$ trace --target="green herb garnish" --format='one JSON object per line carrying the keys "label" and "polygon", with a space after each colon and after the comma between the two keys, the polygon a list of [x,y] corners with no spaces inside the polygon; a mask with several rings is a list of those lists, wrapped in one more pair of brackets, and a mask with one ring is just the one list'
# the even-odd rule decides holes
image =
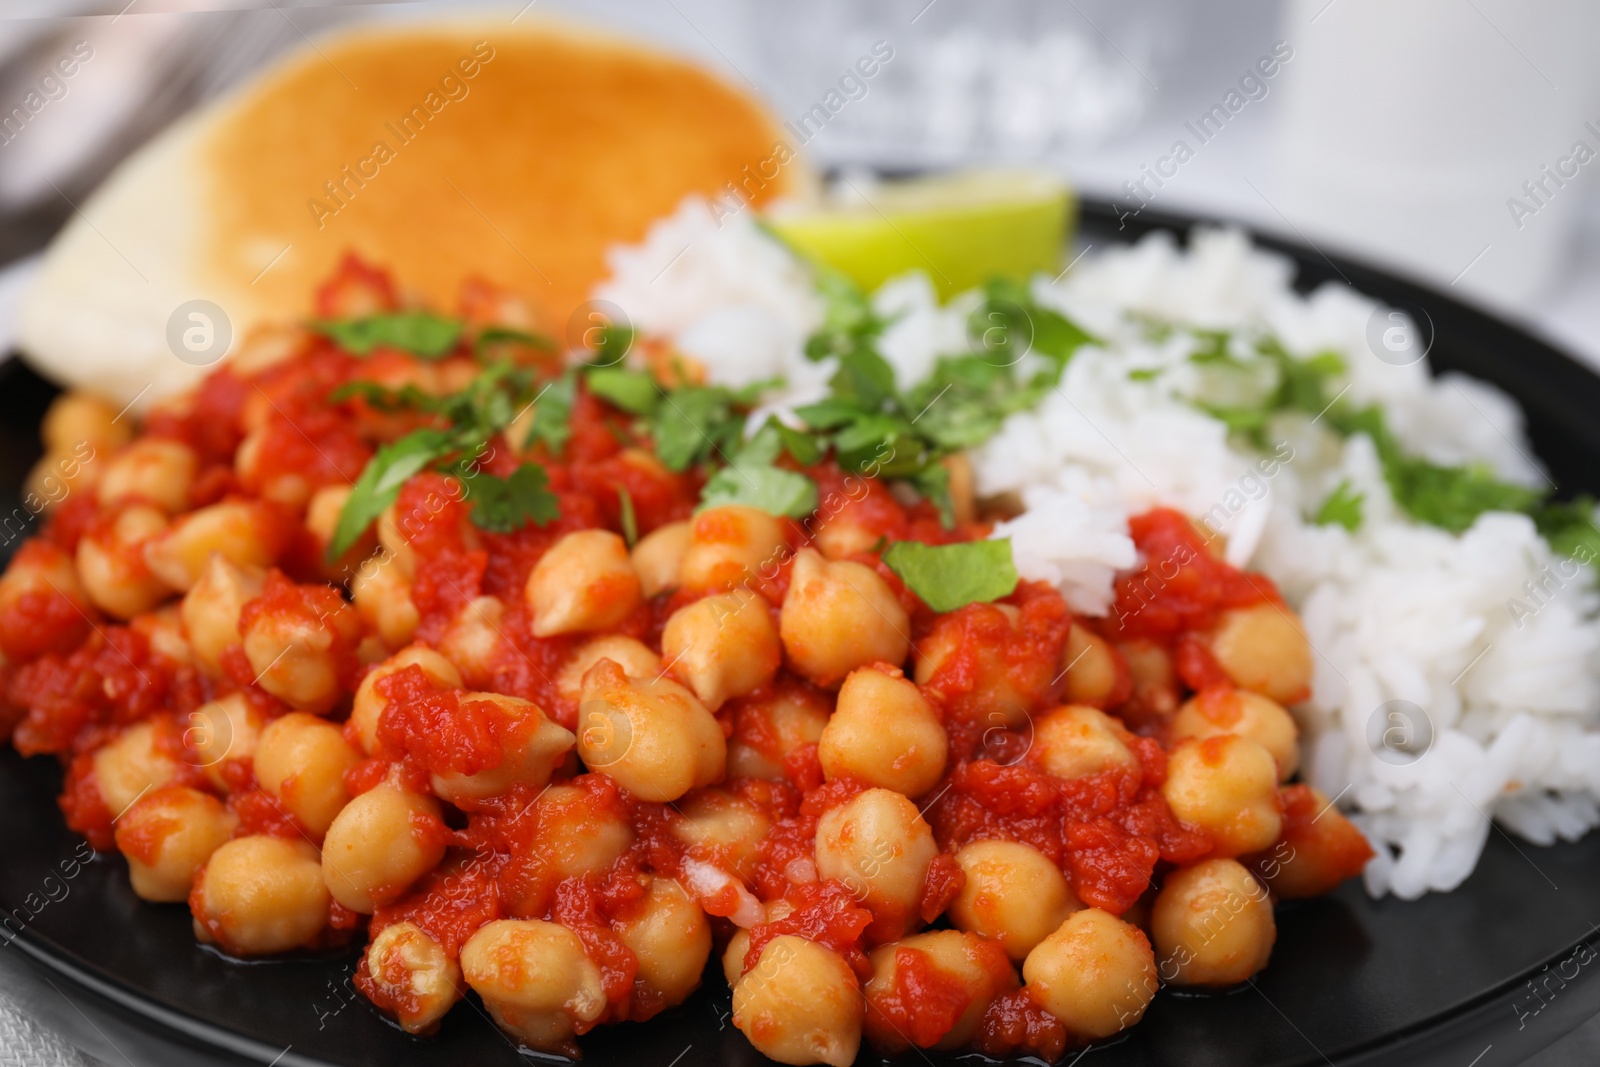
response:
{"label": "green herb garnish", "polygon": [[548,490],[548,475],[542,466],[525,462],[509,475],[503,478],[478,471],[463,471],[461,477],[468,500],[472,502],[471,521],[481,529],[495,533],[508,534],[530,523],[541,526],[546,525],[560,516],[559,499]]}
{"label": "green herb garnish", "polygon": [[356,318],[314,321],[313,328],[336,342],[342,348],[353,355],[366,356],[380,346],[397,349],[425,359],[438,359],[453,351],[463,332],[463,321],[425,311],[401,311],[380,313]]}
{"label": "green herb garnish", "polygon": [[1018,584],[1009,538],[937,545],[904,540],[891,544],[882,554],[882,561],[935,612],[951,612],[970,603],[990,602],[1011,594]]}
{"label": "green herb garnish", "polygon": [[619,485],[617,490],[620,510],[620,520],[626,544],[631,549],[638,541],[637,519],[631,494],[626,487]]}
{"label": "green herb garnish", "polygon": [[1364,494],[1353,492],[1349,480],[1343,480],[1334,489],[1320,507],[1312,520],[1317,525],[1339,525],[1352,532],[1359,528],[1363,520],[1363,510]]}

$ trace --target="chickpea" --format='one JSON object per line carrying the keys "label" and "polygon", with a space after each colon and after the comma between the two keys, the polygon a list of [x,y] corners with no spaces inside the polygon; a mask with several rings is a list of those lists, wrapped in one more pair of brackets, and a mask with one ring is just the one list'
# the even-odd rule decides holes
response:
{"label": "chickpea", "polygon": [[604,1013],[607,1003],[600,971],[584,950],[583,944],[572,931],[556,923],[539,920],[495,920],[484,925],[462,946],[461,969],[466,982],[479,993],[496,1022],[519,1040],[540,1051],[569,1054],[576,1051],[574,1035],[578,1025],[586,1029]]}
{"label": "chickpea", "polygon": [[753,877],[761,842],[771,830],[771,820],[757,806],[737,795],[720,789],[706,789],[689,794],[676,806],[683,819],[672,826],[673,835],[687,847],[689,856],[717,863],[749,880]]}
{"label": "chickpea", "polygon": [[67,449],[47,448],[30,469],[24,479],[22,487],[23,502],[31,510],[48,513],[74,492],[90,492],[97,489],[100,477],[107,465],[105,456],[112,446],[97,446],[85,440]]}
{"label": "chickpea", "polygon": [[91,627],[88,612],[92,610],[71,556],[63,548],[39,538],[22,543],[0,579],[0,648],[10,660],[29,660],[49,651],[68,652],[79,645]]}
{"label": "chickpea", "polygon": [[259,835],[236,838],[218,847],[198,876],[190,900],[196,938],[216,945],[236,956],[268,955],[317,945],[326,925],[329,902],[315,848],[306,842]]}
{"label": "chickpea", "polygon": [[534,808],[538,825],[526,860],[527,872],[509,901],[519,913],[544,913],[547,893],[562,879],[606,870],[634,843],[634,829],[625,812],[614,806],[601,803],[583,787],[572,785],[550,785],[538,796]]}
{"label": "chickpea", "polygon": [[1127,666],[1108,641],[1077,623],[1073,623],[1063,650],[1061,662],[1065,677],[1064,698],[1070,703],[1103,709],[1114,706],[1125,700],[1132,683]]}
{"label": "chickpea", "polygon": [[382,512],[374,525],[384,565],[393,563],[408,586],[415,573],[415,553],[406,534],[399,527],[397,505],[392,504]]}
{"label": "chickpea", "polygon": [[471,683],[491,687],[502,653],[509,641],[504,632],[503,623],[505,604],[494,596],[479,596],[469,601],[460,608],[439,642],[439,651],[452,661]]}
{"label": "chickpea", "polygon": [[875,916],[866,934],[870,940],[894,940],[920,923],[918,908],[930,865],[938,850],[931,831],[914,804],[900,793],[873,787],[820,817],[815,839],[816,864],[820,877],[841,880]]}
{"label": "chickpea", "polygon": [[446,1013],[462,996],[462,973],[459,965],[436,940],[414,923],[403,921],[385,927],[374,936],[365,954],[368,972],[377,993],[375,1000],[393,1009],[398,1024],[410,1034],[430,1033]]}
{"label": "chickpea", "polygon": [[641,679],[659,674],[661,670],[661,658],[640,640],[620,635],[606,635],[590,639],[573,651],[571,657],[561,669],[556,679],[557,687],[562,696],[576,704],[582,699],[583,676],[602,659],[608,659],[618,664],[630,678]]}
{"label": "chickpea", "polygon": [[1203,740],[1182,742],[1170,755],[1167,779],[1161,790],[1176,817],[1206,832],[1212,838],[1215,857],[1230,857],[1267,848],[1280,837],[1282,822],[1277,788],[1278,770],[1270,753],[1257,742],[1228,733]]}
{"label": "chickpea", "polygon": [[143,557],[142,545],[167,527],[167,519],[159,510],[136,504],[123,510],[104,533],[87,534],[79,540],[76,553],[76,566],[84,589],[95,606],[115,618],[126,619],[150,610],[164,600],[170,591],[166,584],[150,572]]}
{"label": "chickpea", "polygon": [[314,335],[299,324],[264,324],[251,327],[235,349],[227,356],[227,364],[235,373],[245,377],[253,377],[271,368],[301,357],[305,352]]}
{"label": "chickpea", "polygon": [[585,675],[577,741],[578,751],[586,766],[609,775],[641,800],[660,802],[676,800],[691,789],[721,781],[725,770],[726,749],[721,727],[707,709],[687,689],[665,678],[630,679],[616,663],[603,659]]}
{"label": "chickpea", "polygon": [[234,692],[198,707],[189,714],[183,739],[191,760],[219,790],[227,790],[228,780],[224,772],[225,761],[232,759],[252,760],[265,722],[262,712],[249,702],[242,693]]}
{"label": "chickpea", "polygon": [[676,881],[654,876],[636,913],[616,925],[617,936],[637,955],[639,969],[636,980],[661,997],[664,1008],[683,1002],[698,987],[712,948],[711,928],[705,914]]}
{"label": "chickpea", "polygon": [[366,625],[376,631],[390,648],[400,648],[410,642],[420,621],[420,615],[411,598],[411,579],[394,557],[380,553],[369,558],[359,567],[349,583],[352,599],[357,611]]}
{"label": "chickpea", "polygon": [[1151,930],[1160,961],[1161,974],[1168,982],[1188,986],[1227,987],[1244,981],[1266,966],[1276,937],[1273,909],[1267,890],[1239,863],[1230,859],[1209,859],[1169,874],[1155,900],[1151,917]]}
{"label": "chickpea", "polygon": [[118,410],[106,400],[91,393],[69,389],[55,397],[46,410],[40,426],[40,437],[47,451],[70,452],[81,442],[87,442],[99,448],[118,448],[132,437],[132,420],[120,423]]}
{"label": "chickpea", "polygon": [[[341,513],[353,492],[353,485],[328,485],[316,490],[308,499],[304,520],[306,528],[324,549],[333,539]],[[375,538],[370,528],[363,536],[368,552]],[[368,553],[364,551],[359,554],[363,557]]]}
{"label": "chickpea", "polygon": [[1074,1033],[1093,1039],[1106,1038],[1140,1021],[1159,984],[1154,955],[1144,932],[1097,908],[1085,908],[1070,915],[1058,928],[1030,952],[1023,965],[1023,977],[1033,999]]}
{"label": "chickpea", "polygon": [[310,499],[313,489],[308,479],[301,473],[294,471],[281,471],[268,475],[262,469],[263,450],[270,449],[273,430],[268,426],[264,426],[247,434],[236,450],[234,468],[241,485],[253,495],[281,504],[294,511],[302,511]]}
{"label": "chickpea", "polygon": [[640,602],[640,583],[621,536],[606,530],[581,530],[563,536],[542,556],[529,575],[525,589],[526,602],[533,613],[532,632],[536,637],[610,629],[629,616]]}
{"label": "chickpea", "polygon": [[1246,608],[1236,608],[1223,613],[1209,639],[1210,652],[1236,686],[1286,705],[1304,700],[1309,696],[1313,670],[1311,647],[1300,622],[1291,611],[1275,603],[1263,603]]}
{"label": "chickpea", "polygon": [[876,1050],[887,1052],[908,1047],[908,1037],[894,1024],[884,1010],[885,1002],[899,999],[898,972],[905,953],[920,953],[928,965],[951,985],[959,984],[966,999],[964,1009],[944,1035],[922,1047],[948,1052],[961,1051],[972,1042],[989,1004],[998,996],[1016,989],[1020,984],[1008,958],[995,943],[973,934],[948,929],[914,935],[876,949],[870,955],[872,974],[863,991],[867,1000],[866,1034]]}
{"label": "chickpea", "polygon": [[275,797],[303,828],[316,838],[324,835],[349,799],[343,774],[361,760],[361,753],[347,741],[339,727],[306,713],[294,712],[277,719],[265,727],[256,743],[253,765],[258,786]]}
{"label": "chickpea", "polygon": [[1020,660],[1011,650],[1024,639],[1022,612],[1012,604],[975,604],[937,618],[930,633],[918,644],[915,668],[916,683],[932,691],[945,692],[950,678],[962,681],[947,698],[947,709],[952,715],[1015,729],[1024,726],[1032,712],[1049,700],[1051,685],[1060,670],[1035,657]]}
{"label": "chickpea", "polygon": [[1151,641],[1140,639],[1118,644],[1115,648],[1122,656],[1128,668],[1132,690],[1130,701],[1121,711],[1126,719],[1131,714],[1141,720],[1165,718],[1173,714],[1178,706],[1178,680],[1172,658],[1165,648]]}
{"label": "chickpea", "polygon": [[304,600],[291,608],[263,610],[243,623],[240,630],[243,648],[259,686],[297,709],[320,713],[330,710],[345,692],[340,676],[361,634],[361,622],[355,611],[330,591],[328,597]]}
{"label": "chickpea", "polygon": [[1036,722],[1030,756],[1047,773],[1059,778],[1073,779],[1117,768],[1139,774],[1141,765],[1124,740],[1130,735],[1116,719],[1094,708],[1083,706],[1065,706],[1051,712]]}
{"label": "chickpea", "polygon": [[[345,568],[337,564],[328,564],[323,558],[334,537],[340,516],[353,491],[353,485],[327,485],[312,492],[307,502],[304,521],[307,530],[315,540],[324,575],[335,580],[345,573]],[[368,527],[341,558],[342,562],[362,560],[371,554],[376,544],[375,533]]]}
{"label": "chickpea", "polygon": [[780,634],[792,668],[819,685],[834,687],[852,670],[878,661],[897,666],[904,663],[911,648],[909,617],[884,579],[867,566],[848,561],[828,562],[812,549],[803,549],[796,555],[780,618]]}
{"label": "chickpea", "polygon": [[710,710],[717,710],[728,698],[745,695],[773,680],[781,663],[783,651],[765,599],[749,590],[737,590],[731,593],[710,595],[678,610],[668,619],[662,637],[662,652],[675,676],[685,683]]}
{"label": "chickpea", "polygon": [[185,786],[168,786],[146,794],[118,819],[115,832],[116,845],[127,860],[132,888],[140,898],[154,902],[175,902],[187,900],[195,877],[214,851],[230,839],[240,820],[216,798]]}
{"label": "chickpea", "polygon": [[439,807],[432,797],[407,791],[394,783],[386,782],[350,800],[332,820],[323,845],[322,876],[332,896],[350,910],[370,915],[376,908],[399,897],[417,879],[437,865],[444,855],[445,845],[428,824],[438,824]]}
{"label": "chickpea", "polygon": [[1072,913],[1083,908],[1060,869],[1034,847],[1018,842],[983,840],[967,844],[954,855],[966,878],[963,888],[949,909],[949,915],[956,928],[996,941],[1011,960],[1020,962]]}
{"label": "chickpea", "polygon": [[129,628],[145,637],[153,654],[164,658],[177,665],[194,666],[194,658],[189,644],[185,636],[178,604],[168,604],[148,613],[140,615],[130,621]]}
{"label": "chickpea", "polygon": [[118,817],[146,792],[171,783],[180,776],[181,764],[160,745],[156,725],[147,721],[133,724],[120,732],[116,738],[98,750],[92,759],[95,783],[112,817]]}
{"label": "chickpea", "polygon": [[677,586],[681,562],[692,540],[692,524],[686,520],[664,525],[641,538],[630,552],[631,560],[640,580],[642,595],[648,599]]}
{"label": "chickpea", "polygon": [[264,568],[272,564],[285,546],[280,518],[267,503],[227,501],[199,509],[177,518],[166,532],[146,544],[145,557],[150,570],[174,589],[186,592],[198,582],[212,556],[217,554],[237,565]]}
{"label": "chickpea", "polygon": [[784,778],[783,760],[807,744],[818,744],[830,716],[829,702],[820,692],[798,683],[780,683],[773,692],[741,702],[735,717],[735,732],[728,745],[728,777]]}
{"label": "chickpea", "polygon": [[431,780],[433,791],[445,801],[464,807],[504,794],[517,784],[542,789],[573,747],[575,739],[573,734],[545,716],[538,706],[529,701],[495,693],[463,693],[458,697],[462,704],[473,702],[492,705],[508,724],[502,736],[505,745],[501,761],[495,766],[470,774],[453,773],[433,773]]}
{"label": "chickpea", "polygon": [[172,516],[185,510],[199,462],[192,449],[177,441],[145,437],[134,442],[110,458],[98,484],[98,500],[103,507],[125,502],[145,502]]}
{"label": "chickpea", "polygon": [[402,650],[369,671],[358,686],[353,699],[349,725],[361,747],[368,755],[376,753],[379,747],[377,733],[378,721],[388,702],[377,689],[377,683],[382,679],[410,666],[416,666],[439,688],[453,689],[462,687],[462,678],[454,664],[437,652],[421,646],[413,646]]}
{"label": "chickpea", "polygon": [[826,778],[852,777],[910,796],[920,796],[933,788],[944,774],[949,744],[939,716],[913,683],[896,668],[883,669],[881,665],[852,671],[840,688],[835,711],[822,732],[817,752]]}
{"label": "chickpea", "polygon": [[197,665],[203,673],[214,679],[223,678],[222,653],[230,646],[240,644],[239,615],[245,603],[261,595],[266,575],[259,567],[236,565],[220,555],[213,555],[207,562],[198,579],[182,598],[180,613]]}
{"label": "chickpea", "polygon": [[787,546],[784,526],[779,519],[759,509],[742,505],[724,505],[703,509],[692,521],[690,540],[680,560],[677,584],[687,589],[700,590],[729,589],[748,582],[768,571],[775,576]]}
{"label": "chickpea", "polygon": [[1288,781],[1299,765],[1298,730],[1294,719],[1284,707],[1270,698],[1245,690],[1224,692],[1207,692],[1192,698],[1181,706],[1169,726],[1169,736],[1174,743],[1189,739],[1202,739],[1223,734],[1231,734],[1255,740],[1272,755],[1278,770],[1279,782]]}
{"label": "chickpea", "polygon": [[816,531],[814,541],[815,548],[828,560],[846,560],[853,556],[869,552],[884,536],[880,530],[864,521],[848,507],[824,519]]}
{"label": "chickpea", "polygon": [[759,1052],[777,1062],[794,1065],[828,1064],[832,1067],[850,1067],[859,1049],[863,1018],[863,1001],[856,975],[840,955],[816,943],[791,934],[774,938],[763,949],[758,960],[733,987],[733,1023]]}

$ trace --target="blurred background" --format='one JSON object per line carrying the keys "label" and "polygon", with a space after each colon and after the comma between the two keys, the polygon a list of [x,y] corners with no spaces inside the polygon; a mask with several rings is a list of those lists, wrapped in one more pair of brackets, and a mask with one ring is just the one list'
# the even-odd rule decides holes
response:
{"label": "blurred background", "polygon": [[[820,167],[900,170],[999,161],[1043,164],[1066,172],[1086,196],[1116,201],[1124,210],[1181,211],[1234,219],[1320,248],[1361,256],[1486,304],[1600,365],[1600,205],[1591,165],[1600,151],[1600,5],[1577,0],[1333,0],[823,0],[799,6],[708,0],[511,0],[479,6],[508,16],[563,14],[593,21],[699,58],[734,81],[752,87],[792,121],[808,113],[875,42],[886,42],[894,56],[805,146]],[[40,113],[0,128],[0,265],[36,251],[119,159],[174,118],[228,88],[279,53],[351,20],[417,18],[463,4],[286,0],[5,0],[0,21],[0,114],[9,114],[79,41],[94,52],[72,78],[45,84]],[[25,267],[0,279],[0,318],[20,279]]]}
{"label": "blurred background", "polygon": [[[782,117],[798,122],[880,41],[893,50],[878,76],[857,87],[805,149],[820,168],[900,171],[982,162],[1036,163],[1065,172],[1082,193],[1127,211],[1181,212],[1240,221],[1268,233],[1369,260],[1496,310],[1600,368],[1600,62],[1600,5],[1590,0],[879,0],[821,0],[787,6],[748,0],[512,0],[483,6],[508,18],[554,13],[589,20],[693,56],[765,97]],[[176,118],[229,88],[280,53],[350,20],[419,18],[463,4],[235,0],[0,0],[0,349],[7,347],[10,309],[38,251],[119,159]],[[47,985],[15,954],[0,949],[0,1064],[192,1063],[194,1054],[152,1049],[138,1032]],[[1594,1023],[1536,1060],[1540,1067],[1600,1062],[1600,1032]],[[53,73],[65,55],[81,58],[70,79]],[[26,98],[44,103],[15,120]]]}

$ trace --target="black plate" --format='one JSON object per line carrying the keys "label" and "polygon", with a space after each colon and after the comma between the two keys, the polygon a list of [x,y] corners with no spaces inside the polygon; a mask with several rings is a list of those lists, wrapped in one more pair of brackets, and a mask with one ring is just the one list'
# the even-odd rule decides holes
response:
{"label": "black plate", "polygon": [[[1600,834],[1547,849],[1513,841],[1496,829],[1474,875],[1458,891],[1413,902],[1370,900],[1355,882],[1327,898],[1280,908],[1278,942],[1269,967],[1250,984],[1219,996],[1160,993],[1141,1024],[1117,1041],[1090,1049],[1090,1067],[1313,1067],[1317,1065],[1495,1067],[1519,1063],[1600,1009]],[[473,1003],[452,1012],[435,1039],[413,1040],[383,1019],[345,985],[355,954],[242,965],[195,946],[186,908],[143,904],[131,894],[120,857],[73,866],[79,840],[66,830],[54,802],[61,774],[51,760],[23,760],[7,747],[0,762],[0,904],[14,916],[0,937],[90,993],[97,1003],[189,1042],[259,1062],[292,1065],[471,1065],[482,1067],[526,1062]],[[1426,312],[1436,332],[1432,362],[1495,382],[1523,404],[1536,448],[1566,491],[1600,489],[1600,379],[1530,335],[1427,289],[1342,259],[1330,260],[1313,250],[1264,238],[1261,243],[1294,259],[1302,288],[1340,279],[1387,302]],[[692,1067],[766,1064],[728,1023],[728,994],[705,992],[652,1023],[604,1029],[584,1039],[588,1062],[604,1067]],[[50,388],[14,362],[0,373],[0,489],[0,507],[10,512],[23,471],[38,451],[34,434]],[[1083,238],[1101,246],[1156,230],[1186,231],[1194,220],[1145,213],[1122,224],[1108,204],[1084,205]]]}

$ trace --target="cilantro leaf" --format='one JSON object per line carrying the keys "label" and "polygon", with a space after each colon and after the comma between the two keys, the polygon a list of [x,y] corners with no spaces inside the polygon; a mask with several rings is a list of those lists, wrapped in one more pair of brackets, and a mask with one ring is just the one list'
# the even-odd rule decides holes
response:
{"label": "cilantro leaf", "polygon": [[702,507],[737,504],[753,507],[779,517],[801,518],[815,511],[818,504],[818,487],[805,475],[777,467],[761,465],[730,465],[716,472],[707,482],[702,495]]}
{"label": "cilantro leaf", "polygon": [[618,495],[620,510],[620,519],[626,544],[631,549],[637,542],[639,537],[635,510],[631,494],[626,486],[618,485]]}
{"label": "cilantro leaf", "polygon": [[786,452],[800,465],[808,467],[820,462],[822,455],[822,447],[815,435],[794,429],[782,423],[775,417],[771,417],[761,432],[772,430]]}
{"label": "cilantro leaf", "polygon": [[844,357],[873,351],[873,344],[887,324],[874,310],[868,297],[843,273],[825,265],[813,264],[814,282],[824,305],[823,324],[807,340],[804,351],[809,360],[818,361],[831,357]]}
{"label": "cilantro leaf", "polygon": [[437,429],[420,429],[382,447],[364,468],[342,510],[327,550],[327,558],[330,562],[338,560],[352,547],[372,522],[395,501],[406,481],[454,449],[458,443],[454,435]]}
{"label": "cilantro leaf", "polygon": [[317,320],[312,327],[335,342],[352,355],[365,356],[380,346],[402,350],[426,359],[438,359],[448,354],[455,348],[464,328],[461,320],[438,315],[427,311],[398,311],[340,320]]}
{"label": "cilantro leaf", "polygon": [[935,612],[951,612],[970,603],[990,602],[1008,595],[1014,591],[1019,579],[1015,568],[1009,539],[996,539],[935,546],[913,541],[901,541],[890,545],[882,554],[882,561]]}
{"label": "cilantro leaf", "polygon": [[615,366],[593,366],[588,369],[585,380],[590,392],[623,410],[635,415],[647,416],[653,413],[660,403],[661,391],[654,379],[648,373]]}
{"label": "cilantro leaf", "polygon": [[482,361],[494,346],[507,343],[512,343],[540,349],[552,353],[558,352],[554,341],[545,335],[502,326],[491,326],[480,331],[474,341],[474,355]]}
{"label": "cilantro leaf", "polygon": [[1352,492],[1352,486],[1348,480],[1343,480],[1334,489],[1320,507],[1311,521],[1317,525],[1328,525],[1337,524],[1352,532],[1359,528],[1364,518],[1363,512],[1364,494]]}
{"label": "cilantro leaf", "polygon": [[1466,530],[1486,511],[1534,512],[1546,495],[1543,491],[1501,481],[1486,465],[1446,466],[1405,454],[1387,426],[1382,410],[1374,405],[1353,412],[1333,410],[1331,423],[1343,434],[1365,433],[1371,438],[1380,459],[1386,481],[1397,504],[1415,519],[1457,534]]}
{"label": "cilantro leaf", "polygon": [[928,500],[934,504],[939,513],[941,524],[946,529],[952,529],[956,523],[954,504],[950,489],[950,471],[943,463],[931,462],[909,479],[912,485]]}
{"label": "cilantro leaf", "polygon": [[720,454],[724,455],[737,444],[742,431],[743,417],[735,410],[729,390],[713,387],[689,386],[666,393],[655,411],[651,431],[657,457],[670,470],[680,472]]}
{"label": "cilantro leaf", "polygon": [[463,472],[462,479],[468,500],[473,502],[471,521],[481,529],[494,533],[508,534],[530,523],[543,526],[560,517],[558,498],[548,490],[548,475],[542,466],[526,462],[505,478],[479,472]]}
{"label": "cilantro leaf", "polygon": [[1013,367],[1023,356],[1032,353],[1050,360],[1062,369],[1081,345],[1097,342],[1094,337],[1060,313],[1037,302],[1027,284],[1013,279],[996,278],[984,286],[985,300],[968,318],[968,331],[974,347],[998,367]]}
{"label": "cilantro leaf", "polygon": [[560,455],[571,435],[570,417],[576,394],[576,373],[570,368],[553,380],[535,397],[533,415],[523,447],[528,448],[542,442],[553,455]]}
{"label": "cilantro leaf", "polygon": [[1546,503],[1532,513],[1536,526],[1556,553],[1590,564],[1600,557],[1600,530],[1595,523],[1595,500],[1584,494],[1572,500]]}

